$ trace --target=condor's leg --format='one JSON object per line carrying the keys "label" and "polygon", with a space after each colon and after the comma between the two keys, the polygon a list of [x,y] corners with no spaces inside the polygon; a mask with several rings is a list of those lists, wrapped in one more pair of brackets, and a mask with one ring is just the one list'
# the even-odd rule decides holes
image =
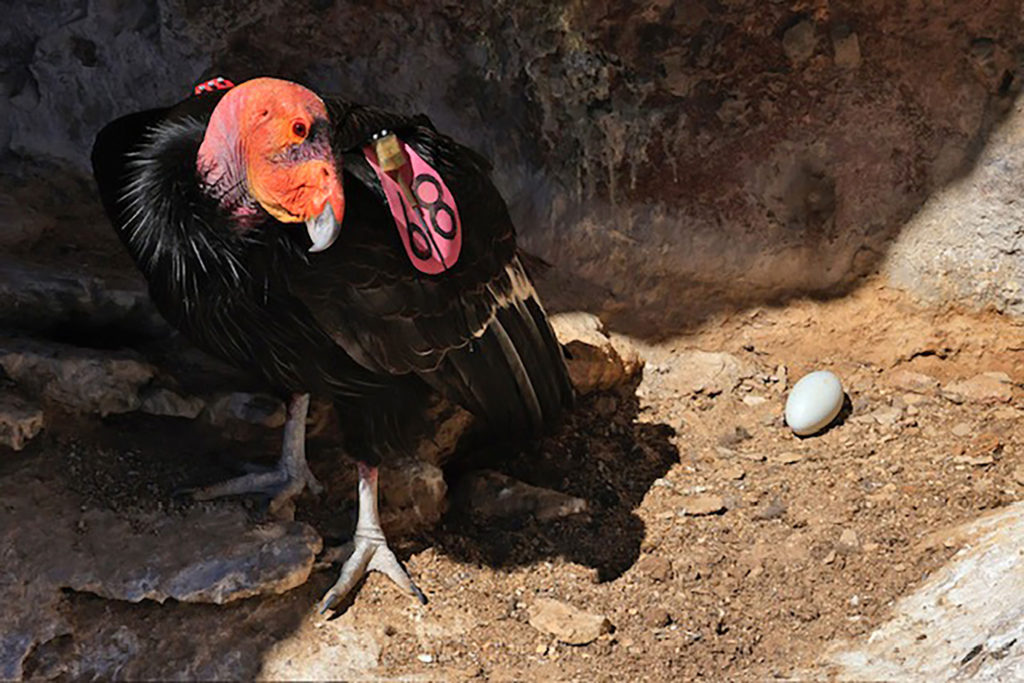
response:
{"label": "condor's leg", "polygon": [[291,511],[291,501],[307,487],[316,495],[322,493],[323,487],[309,469],[305,454],[305,439],[306,421],[310,399],[309,394],[294,394],[288,405],[281,456],[275,468],[269,471],[249,474],[188,492],[194,499],[203,500],[235,495],[259,493],[270,497],[269,512],[276,516],[288,516]]}
{"label": "condor's leg", "polygon": [[380,524],[378,509],[378,468],[358,461],[358,517],[354,538],[342,548],[341,556],[346,557],[338,580],[322,599],[322,613],[340,604],[343,599],[369,571],[378,571],[389,577],[398,587],[424,604],[428,601],[423,593],[415,584],[388,545]]}

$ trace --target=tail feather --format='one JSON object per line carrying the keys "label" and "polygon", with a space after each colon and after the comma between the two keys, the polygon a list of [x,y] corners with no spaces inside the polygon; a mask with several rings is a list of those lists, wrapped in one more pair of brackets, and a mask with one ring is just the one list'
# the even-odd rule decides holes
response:
{"label": "tail feather", "polygon": [[[503,324],[502,318],[508,309],[504,309],[499,314],[498,318],[488,331],[493,334],[503,354],[505,362],[514,379],[519,401],[517,410],[513,409],[513,413],[520,413],[525,417],[520,417],[517,421],[529,426],[531,432],[537,431],[543,424],[542,408],[535,389],[529,368],[534,366],[530,362],[528,344],[523,344],[521,339],[513,340],[509,333],[515,326]],[[506,402],[510,401],[513,397],[507,397]],[[485,411],[488,406],[485,401]]]}
{"label": "tail feather", "polygon": [[523,434],[537,435],[556,424],[573,401],[573,393],[560,344],[556,340],[543,309],[519,262],[515,261],[510,267],[510,276],[516,284],[482,335],[466,346],[449,352],[439,369],[423,376],[428,382],[486,421],[493,430],[510,435]]}
{"label": "tail feather", "polygon": [[555,368],[546,376],[548,380],[544,385],[547,389],[547,404],[549,408],[545,410],[549,428],[555,425],[565,412],[573,407],[575,400],[575,391],[570,378],[566,364],[566,357],[561,344],[557,339],[542,305],[538,298],[534,296],[526,300],[524,304],[529,313],[535,329],[541,340],[540,345],[549,350],[548,363]]}
{"label": "tail feather", "polygon": [[[559,415],[563,388],[557,381],[559,366],[563,364],[561,348],[556,341],[553,346],[542,334],[534,317],[526,305],[527,301],[516,299],[512,306],[499,312],[498,320],[513,340],[516,348],[525,365],[533,370],[529,377],[529,384],[536,398],[538,406],[537,413],[538,427],[542,428]],[[547,327],[547,319],[541,319],[542,327]]]}

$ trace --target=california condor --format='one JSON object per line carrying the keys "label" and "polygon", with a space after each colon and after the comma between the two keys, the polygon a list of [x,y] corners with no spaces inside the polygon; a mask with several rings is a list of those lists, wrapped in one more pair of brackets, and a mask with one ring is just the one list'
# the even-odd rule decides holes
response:
{"label": "california condor", "polygon": [[333,400],[343,425],[346,450],[356,458],[359,470],[359,515],[350,554],[334,587],[324,596],[323,610],[334,608],[368,570],[378,569],[419,600],[426,600],[387,545],[377,514],[377,466],[381,459],[408,452],[418,435],[431,392],[438,392],[467,408],[498,433],[520,437],[538,435],[557,421],[574,398],[561,350],[517,252],[514,227],[484,158],[437,131],[425,116],[405,116],[316,93],[294,82],[261,77],[234,86],[220,78],[197,87],[194,95],[172,106],[130,114],[107,125],[96,138],[91,160],[103,204],[118,234],[148,282],[151,297],[165,318],[199,347],[239,367],[259,373],[289,403],[281,458],[274,472],[248,475],[196,491],[198,499],[258,491],[271,497],[271,511],[284,510],[302,489],[320,490],[303,454],[310,394]]}

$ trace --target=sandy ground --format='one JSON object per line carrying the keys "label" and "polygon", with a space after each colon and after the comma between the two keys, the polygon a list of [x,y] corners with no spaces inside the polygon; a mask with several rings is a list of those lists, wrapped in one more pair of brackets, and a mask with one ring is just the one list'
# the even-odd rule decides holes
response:
{"label": "sandy ground", "polygon": [[[864,635],[885,618],[894,600],[918,584],[956,551],[956,541],[929,534],[1024,497],[1024,437],[1016,427],[1024,406],[1020,386],[993,381],[953,386],[987,371],[1024,379],[1022,326],[995,313],[923,310],[892,289],[870,282],[844,298],[756,308],[708,320],[688,335],[640,348],[647,362],[641,385],[586,397],[560,434],[526,449],[495,448],[452,462],[445,473],[453,490],[466,473],[485,466],[584,499],[590,513],[547,522],[524,519],[484,522],[456,502],[439,527],[395,544],[431,601],[421,608],[376,574],[368,579],[343,615],[327,621],[312,614],[315,601],[334,579],[336,567],[316,571],[307,585],[275,598],[253,598],[222,607],[146,603],[132,605],[69,592],[60,607],[74,628],[73,636],[53,640],[25,662],[27,675],[89,674],[87,643],[117,642],[117,633],[136,633],[131,662],[108,675],[136,678],[187,675],[199,660],[215,660],[239,677],[252,677],[289,647],[293,658],[349,658],[349,674],[419,679],[628,680],[761,680],[790,674],[809,666],[830,641]],[[274,457],[274,442],[227,445],[208,432],[171,420],[125,416],[85,426],[70,419],[54,426],[22,453],[5,455],[0,473],[35,462],[56,464],[64,482],[91,505],[127,511],[187,505],[169,501],[174,487],[227,474],[233,457]],[[799,440],[780,420],[787,387],[813,369],[830,369],[842,379],[850,401],[838,424],[819,436]],[[332,488],[325,500],[301,499],[297,517],[313,522],[328,543],[342,541],[353,526],[351,499],[338,482],[351,480],[350,465],[312,442],[311,466]],[[607,617],[614,629],[588,645],[568,646],[529,625],[531,607],[546,596]],[[721,386],[695,387],[682,364],[694,349],[728,353],[736,363]],[[694,516],[701,504],[719,511]]]}

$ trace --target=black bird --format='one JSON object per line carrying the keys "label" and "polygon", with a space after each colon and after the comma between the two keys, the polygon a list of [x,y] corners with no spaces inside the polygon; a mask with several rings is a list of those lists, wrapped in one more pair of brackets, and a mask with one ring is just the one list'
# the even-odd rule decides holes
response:
{"label": "black bird", "polygon": [[498,433],[522,437],[538,435],[557,422],[574,398],[561,349],[517,253],[514,226],[484,158],[437,131],[424,115],[408,117],[335,98],[321,98],[301,84],[259,77],[235,86],[219,78],[196,87],[195,94],[173,106],[135,113],[113,121],[98,134],[92,155],[94,173],[108,217],[147,281],[152,298],[165,318],[199,347],[239,367],[259,373],[289,403],[282,455],[275,471],[244,476],[194,492],[198,499],[258,491],[272,497],[270,511],[281,511],[303,488],[322,489],[304,459],[305,424],[310,394],[332,399],[343,424],[346,450],[356,458],[359,470],[359,516],[350,554],[334,587],[323,598],[324,611],[338,604],[368,570],[380,570],[421,601],[425,599],[388,547],[377,515],[377,464],[410,448],[422,428],[431,392],[440,392],[472,412]]}

